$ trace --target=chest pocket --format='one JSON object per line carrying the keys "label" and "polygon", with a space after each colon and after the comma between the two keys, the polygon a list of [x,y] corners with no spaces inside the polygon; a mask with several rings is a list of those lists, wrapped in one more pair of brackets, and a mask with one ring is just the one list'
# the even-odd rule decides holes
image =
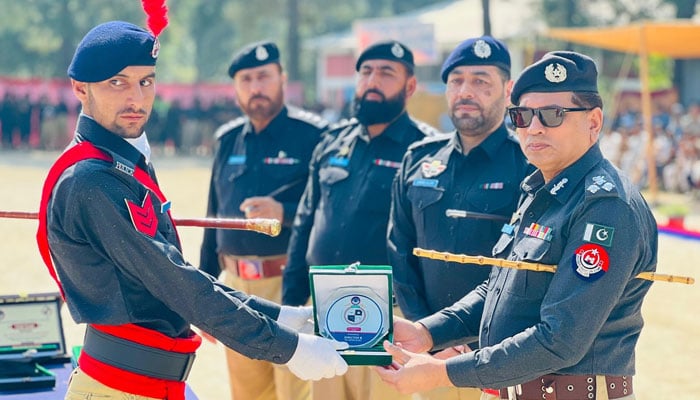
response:
{"label": "chest pocket", "polygon": [[[531,300],[539,300],[543,297],[554,274],[547,272],[539,272],[513,269],[508,271],[508,280],[503,290],[514,296]],[[518,260],[540,263],[550,250],[551,242],[533,237],[525,237],[513,246],[513,251]]]}
{"label": "chest pocket", "polygon": [[411,185],[407,191],[407,196],[416,211],[422,211],[427,207],[439,201],[444,196],[444,189],[442,188],[424,187]]}
{"label": "chest pocket", "polygon": [[245,156],[240,156],[237,159],[236,156],[232,156],[229,161],[227,161],[223,164],[222,169],[221,176],[220,180],[224,182],[233,182],[237,178],[245,173],[246,169],[245,158],[239,158]]}
{"label": "chest pocket", "polygon": [[327,198],[331,197],[331,192],[334,186],[340,182],[346,180],[349,176],[349,172],[345,169],[338,167],[331,166],[327,166],[319,169],[319,180],[321,191],[322,197]]}
{"label": "chest pocket", "polygon": [[359,208],[367,211],[388,214],[391,201],[391,187],[394,177],[397,173],[397,169],[390,167],[375,165],[370,166],[365,184],[361,186],[360,201]]}
{"label": "chest pocket", "polygon": [[515,200],[512,195],[513,191],[506,187],[502,189],[485,189],[480,186],[482,185],[474,185],[473,189],[468,192],[467,197],[468,201],[475,209],[485,213],[495,213],[503,210],[507,208],[508,213],[512,207]]}

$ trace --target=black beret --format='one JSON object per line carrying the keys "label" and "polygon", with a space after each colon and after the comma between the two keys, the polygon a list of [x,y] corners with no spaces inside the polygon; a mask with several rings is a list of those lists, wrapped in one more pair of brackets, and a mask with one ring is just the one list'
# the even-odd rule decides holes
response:
{"label": "black beret", "polygon": [[393,61],[400,62],[407,66],[412,71],[414,67],[414,60],[412,51],[402,43],[393,40],[391,41],[383,41],[375,43],[365,49],[360,55],[356,63],[356,71],[359,71],[362,63],[367,60],[378,59],[383,59]]}
{"label": "black beret", "polygon": [[476,38],[471,38],[464,41],[457,46],[447,58],[444,62],[441,71],[441,77],[443,82],[447,83],[447,77],[452,70],[457,66],[470,65],[491,65],[496,66],[509,73],[511,65],[511,60],[508,48],[504,43],[490,36],[484,36]]}
{"label": "black beret", "polygon": [[524,69],[514,85],[511,95],[512,104],[517,105],[522,94],[529,92],[591,92],[598,93],[597,82],[597,68],[595,62],[589,57],[579,53],[568,51],[554,51],[546,54],[538,61]]}
{"label": "black beret", "polygon": [[90,30],[79,43],[67,72],[70,78],[83,82],[98,82],[103,81],[115,75],[128,66],[136,65],[141,66],[155,66],[158,53],[158,43],[151,33],[131,23],[120,21],[111,21],[97,26]]}
{"label": "black beret", "polygon": [[228,74],[232,79],[237,72],[243,69],[258,67],[270,63],[279,63],[280,59],[280,55],[279,50],[275,43],[268,41],[263,41],[250,44],[245,47],[235,54],[228,69]]}

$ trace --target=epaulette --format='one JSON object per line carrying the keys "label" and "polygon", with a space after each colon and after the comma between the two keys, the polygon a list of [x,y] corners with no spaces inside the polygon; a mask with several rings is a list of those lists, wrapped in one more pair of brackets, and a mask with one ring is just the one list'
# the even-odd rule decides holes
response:
{"label": "epaulette", "polygon": [[600,197],[619,197],[617,185],[604,171],[600,170],[585,177],[585,198]]}
{"label": "epaulette", "polygon": [[307,123],[319,129],[323,129],[328,127],[328,122],[320,116],[316,114],[306,110],[296,107],[288,106],[288,117],[294,119]]}
{"label": "epaulette", "polygon": [[215,132],[214,137],[216,141],[226,134],[230,132],[236,128],[243,125],[246,121],[246,117],[239,117],[232,120],[220,126]]}
{"label": "epaulette", "polygon": [[359,124],[359,122],[355,117],[347,119],[342,119],[329,125],[326,133],[333,135],[337,134],[337,133],[342,131],[349,127]]}
{"label": "epaulette", "polygon": [[418,129],[425,134],[426,137],[429,137],[441,134],[441,132],[432,126],[420,120],[414,119],[415,118],[410,118],[411,120]]}
{"label": "epaulette", "polygon": [[435,143],[440,143],[441,147],[444,143],[442,143],[449,140],[453,137],[454,133],[437,133],[433,135],[420,140],[413,143],[409,145],[408,150],[410,151],[425,147]]}

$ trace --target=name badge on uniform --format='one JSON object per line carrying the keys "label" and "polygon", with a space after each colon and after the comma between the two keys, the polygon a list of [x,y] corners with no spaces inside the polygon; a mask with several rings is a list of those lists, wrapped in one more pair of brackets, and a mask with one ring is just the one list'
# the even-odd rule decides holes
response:
{"label": "name badge on uniform", "polygon": [[333,166],[346,167],[349,165],[349,159],[342,157],[330,157],[329,161],[329,165]]}
{"label": "name badge on uniform", "polygon": [[418,179],[414,180],[412,185],[416,187],[425,187],[436,188],[439,182],[437,179]]}
{"label": "name badge on uniform", "polygon": [[246,156],[244,155],[232,155],[228,157],[227,162],[228,165],[240,165],[244,164],[246,160]]}
{"label": "name badge on uniform", "polygon": [[287,157],[266,157],[262,160],[264,164],[277,165],[292,165],[296,164],[300,162],[298,159]]}
{"label": "name badge on uniform", "polygon": [[513,235],[514,229],[514,225],[508,224],[504,224],[501,230],[502,233],[509,235]]}

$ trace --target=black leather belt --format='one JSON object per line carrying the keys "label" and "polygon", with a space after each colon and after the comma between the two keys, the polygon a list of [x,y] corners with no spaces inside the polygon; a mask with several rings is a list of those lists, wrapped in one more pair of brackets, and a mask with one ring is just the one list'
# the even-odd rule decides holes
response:
{"label": "black leather belt", "polygon": [[151,347],[116,337],[99,331],[88,325],[86,330],[83,348],[82,350],[95,359],[109,365],[134,373],[159,379],[184,382],[187,378],[195,358],[195,353],[182,353],[172,352]]}

